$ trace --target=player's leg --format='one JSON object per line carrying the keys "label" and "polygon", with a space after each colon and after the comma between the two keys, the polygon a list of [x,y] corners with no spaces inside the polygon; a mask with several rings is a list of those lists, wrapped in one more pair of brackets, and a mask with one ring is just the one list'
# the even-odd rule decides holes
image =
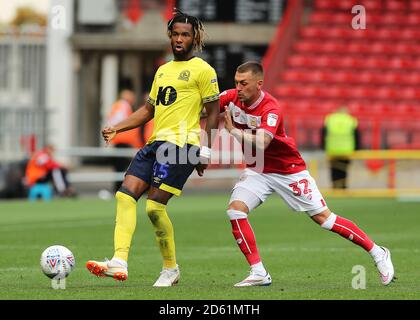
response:
{"label": "player's leg", "polygon": [[333,188],[336,189],[343,189],[347,188],[347,174],[348,168],[350,161],[347,159],[341,158],[337,158],[332,160],[331,161],[331,175],[333,183]]}
{"label": "player's leg", "polygon": [[149,184],[143,180],[135,176],[130,175],[126,175],[120,188],[116,193],[115,197],[117,201],[116,212],[116,221],[114,233],[114,254],[113,258],[127,262],[132,239],[136,226],[136,213],[137,201],[145,191],[149,189]]}
{"label": "player's leg", "polygon": [[[390,258],[389,250],[378,246],[353,222],[332,213],[328,208],[317,186],[315,181],[306,170],[296,174],[284,175],[270,174],[272,181],[271,181],[276,191],[293,210],[307,213],[313,220],[325,229],[336,233],[360,246],[372,255],[380,271],[382,283],[387,284],[392,280],[394,272]],[[384,269],[389,270],[384,273]]]}
{"label": "player's leg", "polygon": [[271,192],[270,188],[264,183],[264,178],[259,175],[249,175],[245,172],[241,179],[241,181],[237,183],[232,192],[227,212],[232,228],[232,233],[241,251],[244,255],[251,269],[250,275],[242,281],[236,284],[237,287],[263,285],[271,285],[271,277],[265,268],[260,257],[254,232],[248,219],[248,214],[263,202]]}
{"label": "player's leg", "polygon": [[[199,147],[187,144],[182,149],[171,143],[165,142],[157,151],[156,161],[153,167],[153,179],[152,185],[149,191],[146,206],[146,211],[155,230],[155,235],[163,260],[163,265],[161,275],[154,284],[155,287],[167,287],[175,285],[178,281],[180,277],[180,271],[176,260],[176,256],[174,236],[174,229],[166,209],[166,206],[170,198],[174,195],[180,196],[184,185],[193,171],[196,164],[193,160],[188,158],[189,154],[194,155],[198,160]],[[160,159],[159,155],[164,155],[167,150],[168,157],[164,159]]]}
{"label": "player's leg", "polygon": [[128,169],[123,182],[120,188],[116,193],[115,197],[117,202],[116,209],[116,220],[114,232],[114,253],[113,257],[110,261],[100,262],[92,260],[88,261],[86,265],[89,271],[98,276],[108,276],[123,281],[127,279],[128,273],[128,257],[132,239],[136,226],[136,211],[137,201],[145,191],[149,189],[152,173],[153,161],[154,161],[152,147],[148,146],[138,152],[136,156],[131,163]]}
{"label": "player's leg", "polygon": [[159,189],[155,187],[151,187],[149,191],[148,198],[146,204],[146,212],[154,228],[156,241],[159,247],[163,262],[162,272],[160,276],[154,284],[155,287],[168,287],[177,284],[180,276],[180,272],[176,260],[176,255],[173,226],[166,209],[166,206],[169,200],[173,195],[172,193]]}
{"label": "player's leg", "polygon": [[68,180],[67,176],[68,172],[65,168],[56,168],[58,169],[53,169],[51,172],[53,182],[56,187],[57,190],[59,190],[61,196],[66,197],[76,197],[76,192]]}
{"label": "player's leg", "polygon": [[54,189],[61,197],[73,197],[77,196],[75,191],[70,184],[67,178],[67,170],[63,168],[54,168],[56,169],[49,170],[47,174],[43,177],[37,180],[37,182],[43,183],[50,182],[54,185]]}
{"label": "player's leg", "polygon": [[371,255],[377,267],[380,274],[381,281],[384,285],[388,285],[394,278],[394,268],[391,260],[391,256],[390,252],[387,248],[379,246],[367,236],[367,234],[358,227],[354,222],[333,213],[328,209],[326,209],[321,212],[310,216],[313,220],[323,228],[338,234],[343,237],[351,241],[361,247]]}
{"label": "player's leg", "polygon": [[114,254],[111,260],[106,260],[102,262],[93,260],[88,261],[86,265],[89,271],[97,276],[105,277],[103,276],[112,277],[117,280],[122,281],[126,280],[128,276],[128,257],[133,235],[136,227],[136,210],[137,202],[141,195],[149,188],[149,184],[134,176],[126,175],[120,188],[116,193],[115,197],[117,202],[116,209],[116,220],[114,232]]}

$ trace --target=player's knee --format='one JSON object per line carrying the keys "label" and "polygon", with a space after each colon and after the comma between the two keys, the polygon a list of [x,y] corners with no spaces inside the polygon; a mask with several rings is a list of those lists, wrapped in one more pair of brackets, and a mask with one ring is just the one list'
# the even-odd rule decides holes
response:
{"label": "player's knee", "polygon": [[327,210],[311,217],[314,222],[315,222],[323,228],[327,230],[331,230],[336,218],[336,215],[330,211],[328,210],[327,212]]}
{"label": "player's knee", "polygon": [[117,191],[115,195],[115,198],[118,203],[123,203],[127,202],[135,204],[138,199],[136,199],[133,195],[133,194],[125,192],[121,189]]}
{"label": "player's knee", "polygon": [[245,219],[248,217],[247,213],[244,212],[239,210],[229,209],[227,210],[227,214],[230,220]]}
{"label": "player's knee", "polygon": [[159,218],[160,215],[165,212],[165,205],[162,204],[152,200],[148,199],[146,202],[146,212],[150,219],[153,224],[155,224]]}
{"label": "player's knee", "polygon": [[228,207],[228,210],[234,210],[241,211],[245,213],[248,213],[249,211],[248,207],[243,201],[235,200],[230,203]]}
{"label": "player's knee", "polygon": [[118,201],[120,197],[121,199],[121,194],[123,194],[130,197],[136,201],[137,202],[140,196],[138,196],[132,191],[128,188],[122,185],[116,193],[117,194],[115,196]]}

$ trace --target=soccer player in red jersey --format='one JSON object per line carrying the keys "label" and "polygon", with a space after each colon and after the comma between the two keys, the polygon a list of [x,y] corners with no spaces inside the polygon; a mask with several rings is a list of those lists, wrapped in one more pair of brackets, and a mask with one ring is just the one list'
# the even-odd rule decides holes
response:
{"label": "soccer player in red jersey", "polygon": [[[285,134],[282,111],[277,101],[268,93],[262,90],[264,73],[262,65],[257,62],[246,62],[238,67],[235,76],[235,89],[227,90],[220,94],[220,102],[221,112],[225,112],[225,127],[243,146],[252,145],[257,154],[258,164],[258,150],[262,151],[263,163],[260,167],[247,163],[247,167],[240,179],[233,188],[227,212],[232,226],[232,232],[240,249],[245,256],[251,268],[250,275],[235,285],[236,287],[270,285],[272,281],[271,277],[264,267],[259,254],[254,233],[248,219],[248,214],[254,209],[260,205],[274,192],[281,196],[292,210],[307,213],[311,219],[325,229],[334,232],[360,246],[372,256],[379,272],[381,281],[384,285],[388,285],[394,278],[394,270],[389,250],[376,244],[353,222],[330,211],[314,180],[309,173],[293,139]],[[264,136],[261,140],[257,136]]]}

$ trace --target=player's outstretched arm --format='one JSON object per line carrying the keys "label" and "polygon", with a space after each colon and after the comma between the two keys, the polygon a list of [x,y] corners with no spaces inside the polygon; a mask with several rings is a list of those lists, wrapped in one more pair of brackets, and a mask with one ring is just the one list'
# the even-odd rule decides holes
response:
{"label": "player's outstretched arm", "polygon": [[105,127],[102,131],[102,135],[106,143],[108,143],[115,137],[117,133],[127,131],[145,124],[154,117],[154,106],[148,103],[141,107],[133,113],[127,118],[118,123],[114,126],[109,126]]}

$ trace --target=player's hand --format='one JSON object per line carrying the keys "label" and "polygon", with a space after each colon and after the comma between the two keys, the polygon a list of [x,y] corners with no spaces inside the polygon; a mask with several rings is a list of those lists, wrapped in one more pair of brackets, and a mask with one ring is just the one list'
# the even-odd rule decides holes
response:
{"label": "player's hand", "polygon": [[199,176],[202,177],[204,173],[205,170],[207,169],[208,165],[207,163],[203,163],[200,161],[196,166],[196,170]]}
{"label": "player's hand", "polygon": [[107,144],[116,136],[117,132],[115,128],[113,127],[106,127],[102,130],[102,134],[103,138]]}
{"label": "player's hand", "polygon": [[229,106],[225,106],[224,120],[224,124],[225,128],[229,133],[234,127],[233,123]]}

